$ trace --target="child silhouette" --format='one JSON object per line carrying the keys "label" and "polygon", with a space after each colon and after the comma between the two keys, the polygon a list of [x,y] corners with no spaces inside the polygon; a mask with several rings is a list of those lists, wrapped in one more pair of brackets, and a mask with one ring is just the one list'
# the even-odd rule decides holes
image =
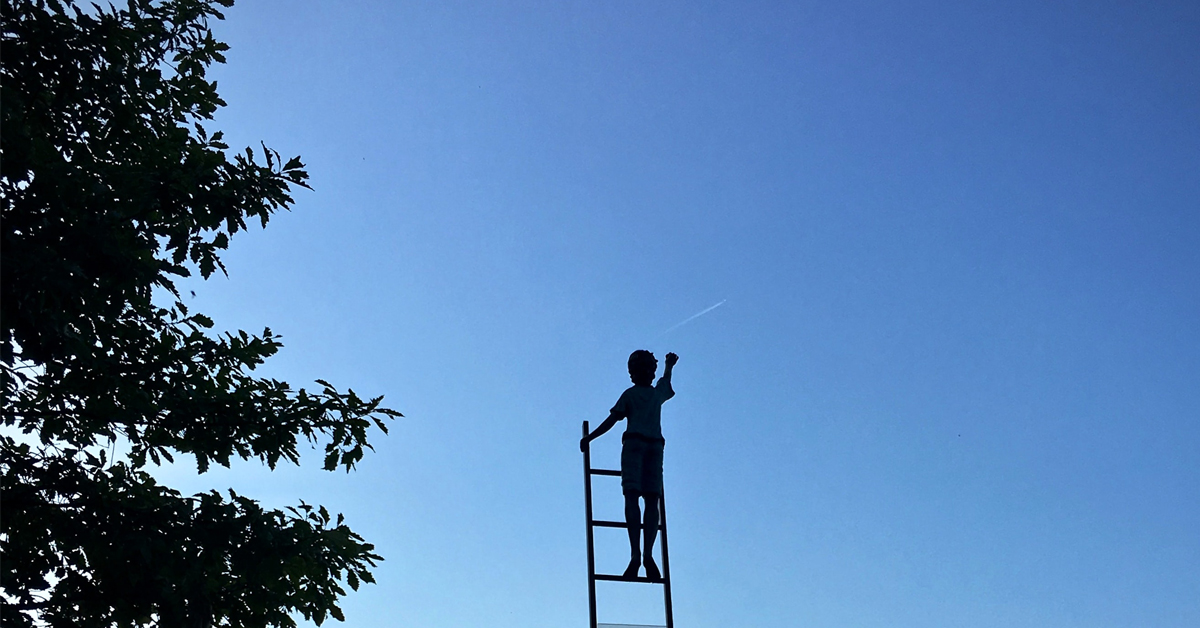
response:
{"label": "child silhouette", "polygon": [[[658,580],[662,577],[652,557],[652,550],[657,534],[660,516],[659,503],[662,493],[662,472],[664,439],[661,430],[661,405],[675,395],[670,382],[672,371],[679,358],[675,353],[667,353],[665,371],[656,385],[651,386],[657,367],[657,360],[651,352],[639,349],[631,354],[628,361],[628,369],[633,386],[624,391],[606,419],[590,434],[582,438],[580,445],[582,451],[593,440],[608,431],[619,421],[627,418],[629,422],[622,438],[621,469],[622,487],[625,498],[625,514],[631,550],[631,560],[623,575],[627,578],[635,578],[644,563],[648,579]],[[644,552],[639,550],[639,529],[644,537]],[[645,515],[643,520],[639,497],[645,501]]]}

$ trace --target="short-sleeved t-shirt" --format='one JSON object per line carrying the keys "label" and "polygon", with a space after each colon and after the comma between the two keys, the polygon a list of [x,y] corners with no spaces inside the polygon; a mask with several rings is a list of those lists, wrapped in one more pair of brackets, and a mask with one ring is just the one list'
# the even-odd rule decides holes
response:
{"label": "short-sleeved t-shirt", "polygon": [[632,433],[654,439],[662,439],[661,424],[661,407],[664,402],[674,396],[669,377],[661,377],[656,386],[633,386],[624,391],[612,409],[614,413],[628,419],[626,433]]}

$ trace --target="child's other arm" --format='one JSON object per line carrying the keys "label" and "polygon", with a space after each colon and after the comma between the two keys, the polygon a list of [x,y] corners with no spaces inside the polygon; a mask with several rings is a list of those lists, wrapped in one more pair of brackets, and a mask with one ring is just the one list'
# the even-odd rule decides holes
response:
{"label": "child's other arm", "polygon": [[580,444],[581,451],[585,450],[590,442],[610,430],[616,423],[625,418],[616,411],[612,411],[606,420],[601,423],[591,434],[582,438]]}

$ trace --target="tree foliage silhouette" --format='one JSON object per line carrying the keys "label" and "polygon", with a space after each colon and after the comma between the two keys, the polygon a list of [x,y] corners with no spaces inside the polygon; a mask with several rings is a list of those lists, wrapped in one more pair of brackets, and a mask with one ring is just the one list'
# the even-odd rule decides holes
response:
{"label": "tree foliage silhouette", "polygon": [[[215,334],[212,320],[185,307],[174,281],[197,272],[204,278],[224,269],[219,256],[233,235],[293,204],[289,191],[308,179],[299,157],[286,161],[267,147],[230,154],[219,132],[209,134],[201,125],[223,104],[205,70],[227,51],[208,26],[232,0],[132,0],[123,8],[49,0],[4,0],[0,49],[2,248],[0,307],[3,393],[0,476],[4,513],[0,535],[0,620],[6,626],[292,626],[296,615],[321,623],[329,616],[342,620],[338,599],[372,578],[369,570],[379,559],[372,546],[321,506],[268,510],[232,491],[185,496],[154,481],[145,465],[191,455],[201,471],[239,459],[298,463],[301,440],[325,448],[324,468],[351,470],[369,447],[367,434],[400,413],[319,380],[317,391],[294,390],[284,382],[251,374],[282,345],[272,331]],[[106,450],[119,441],[129,452],[115,460]]]}

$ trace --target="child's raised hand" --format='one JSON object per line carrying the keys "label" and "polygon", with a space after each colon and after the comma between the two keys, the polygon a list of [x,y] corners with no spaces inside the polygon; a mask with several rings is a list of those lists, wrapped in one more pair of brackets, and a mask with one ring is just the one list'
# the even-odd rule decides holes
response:
{"label": "child's raised hand", "polygon": [[668,353],[665,360],[668,367],[672,367],[676,364],[678,360],[678,356],[674,353]]}

